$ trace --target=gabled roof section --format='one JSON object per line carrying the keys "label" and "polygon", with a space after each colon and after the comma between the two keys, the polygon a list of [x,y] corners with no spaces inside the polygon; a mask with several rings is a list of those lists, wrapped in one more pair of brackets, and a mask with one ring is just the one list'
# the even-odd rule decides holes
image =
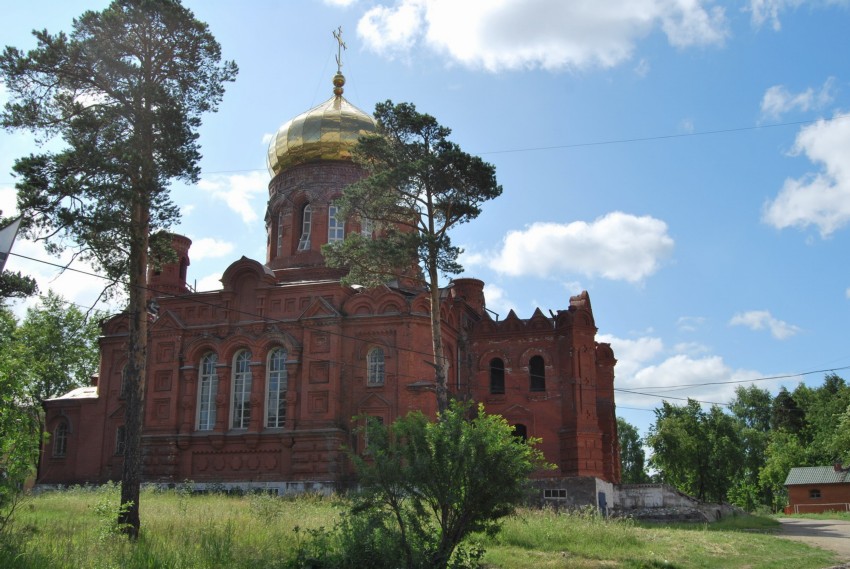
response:
{"label": "gabled roof section", "polygon": [[828,484],[843,483],[850,483],[850,471],[842,470],[837,470],[832,466],[818,466],[816,467],[796,467],[791,469],[784,483],[785,486],[794,485]]}
{"label": "gabled roof section", "polygon": [[317,297],[303,312],[298,319],[321,318],[338,318],[342,316],[328,301],[321,297]]}

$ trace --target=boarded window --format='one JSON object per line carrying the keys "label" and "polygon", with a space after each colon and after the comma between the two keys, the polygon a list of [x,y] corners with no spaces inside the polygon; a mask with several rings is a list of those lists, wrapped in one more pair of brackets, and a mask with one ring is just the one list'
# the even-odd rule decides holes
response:
{"label": "boarded window", "polygon": [[490,362],[490,394],[505,394],[505,373],[504,362],[499,358],[493,358]]}
{"label": "boarded window", "polygon": [[546,392],[545,365],[544,359],[541,356],[537,355],[531,358],[529,362],[530,391],[535,392]]}

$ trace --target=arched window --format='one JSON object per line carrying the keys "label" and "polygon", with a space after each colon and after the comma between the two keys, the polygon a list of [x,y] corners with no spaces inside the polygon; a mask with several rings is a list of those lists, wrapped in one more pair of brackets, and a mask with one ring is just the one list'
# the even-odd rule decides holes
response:
{"label": "arched window", "polygon": [[380,348],[374,348],[368,352],[367,358],[368,369],[367,380],[367,385],[374,386],[384,385],[385,379],[385,362],[384,351]]}
{"label": "arched window", "polygon": [[490,362],[490,394],[504,394],[505,390],[504,363],[500,358],[493,358]]}
{"label": "arched window", "polygon": [[309,250],[311,246],[311,242],[310,238],[312,221],[312,209],[310,204],[308,203],[302,209],[301,223],[302,229],[301,235],[298,246],[299,251]]}
{"label": "arched window", "polygon": [[216,419],[216,410],[215,401],[217,393],[218,379],[216,370],[217,360],[217,355],[214,353],[208,353],[201,359],[200,366],[198,400],[198,431],[205,431],[211,430],[215,427]]}
{"label": "arched window", "polygon": [[542,356],[536,355],[530,359],[529,364],[530,387],[530,391],[535,392],[546,392],[545,377],[545,363]]}
{"label": "arched window", "polygon": [[339,209],[334,205],[329,205],[328,232],[328,242],[340,241],[344,239],[344,220],[338,218]]}
{"label": "arched window", "polygon": [[515,424],[513,427],[513,433],[514,437],[523,441],[523,442],[527,441],[528,436],[527,429],[526,425],[522,424]]}
{"label": "arched window", "polygon": [[282,252],[283,240],[283,211],[278,212],[277,226],[276,249],[276,256],[280,256]]}
{"label": "arched window", "polygon": [[67,453],[69,427],[67,421],[63,420],[57,424],[54,432],[53,447],[53,456],[58,458],[65,457]]}
{"label": "arched window", "polygon": [[285,365],[287,356],[287,352],[281,348],[274,348],[268,356],[267,371],[267,401],[266,426],[272,428],[281,428],[285,426],[286,412],[286,393],[288,386],[288,377]]}
{"label": "arched window", "polygon": [[232,418],[231,425],[233,429],[246,429],[249,425],[251,412],[250,407],[250,399],[252,384],[252,375],[250,369],[251,352],[243,350],[236,355],[234,362],[232,378]]}

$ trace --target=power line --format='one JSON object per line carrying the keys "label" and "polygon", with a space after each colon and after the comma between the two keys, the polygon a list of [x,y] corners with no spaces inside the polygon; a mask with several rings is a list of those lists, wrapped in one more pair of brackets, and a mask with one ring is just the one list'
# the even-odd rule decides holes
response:
{"label": "power line", "polygon": [[[775,123],[701,131],[686,133],[665,134],[642,137],[626,138],[618,138],[596,141],[581,142],[559,145],[490,150],[476,153],[480,155],[505,154],[554,150],[566,150],[570,149],[612,145],[687,138],[754,131],[793,126],[803,126],[813,124],[822,121],[827,123],[850,118],[850,113],[846,114],[837,114],[830,118],[825,118]],[[237,169],[205,171],[204,174],[226,174],[260,172],[266,172],[268,168],[252,168],[248,169]],[[12,185],[15,181],[4,181],[0,183]]]}
{"label": "power line", "polygon": [[[640,389],[673,389],[745,383],[781,379],[785,379],[820,373],[832,372],[850,369],[850,365],[833,368],[807,371],[793,374],[787,374],[749,379],[709,382],[664,386],[641,386]],[[156,292],[166,297],[187,300],[194,303],[253,317],[266,323],[277,324],[286,324],[294,321],[278,319],[205,301],[194,296],[201,293],[194,292],[187,295],[176,295],[164,294],[148,287],[140,287],[144,290]],[[124,281],[115,279],[94,273],[12,252],[10,255],[101,279],[110,281],[114,284],[129,285]],[[654,393],[639,392],[622,388],[614,388],[614,391],[631,394],[665,399],[686,400],[691,399],[701,403],[728,406],[728,403],[719,403],[707,401],[701,401],[690,398],[667,396]],[[339,337],[356,341],[367,341],[362,338],[321,328],[317,328],[306,325],[301,322],[302,329],[310,331],[319,331]],[[432,358],[434,354],[409,348],[390,345],[389,343],[371,340],[393,350]],[[320,360],[340,365],[347,365],[343,362],[327,360]],[[523,390],[523,388],[505,385],[505,389]],[[396,374],[397,377],[407,377],[413,379],[421,379],[414,376],[407,376],[403,374]],[[541,396],[548,398],[560,395],[549,396],[548,390]]]}

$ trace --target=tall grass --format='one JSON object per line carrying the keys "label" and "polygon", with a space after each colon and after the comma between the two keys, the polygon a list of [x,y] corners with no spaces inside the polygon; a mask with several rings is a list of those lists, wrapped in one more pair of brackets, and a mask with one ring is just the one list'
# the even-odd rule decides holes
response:
{"label": "tall grass", "polygon": [[[243,568],[286,569],[297,566],[296,556],[310,550],[306,546],[315,535],[329,536],[318,528],[333,528],[347,504],[344,498],[311,496],[280,498],[264,495],[233,497],[221,495],[195,495],[179,490],[163,492],[143,491],[141,499],[142,535],[132,544],[117,532],[114,522],[119,500],[117,488],[109,486],[94,490],[80,489],[44,494],[28,500],[18,513],[13,531],[0,542],[0,566],[4,569],[113,569],[194,569]],[[745,518],[723,525],[670,527],[642,526],[630,520],[611,521],[589,513],[567,515],[545,510],[524,510],[505,520],[503,531],[493,537],[478,535],[473,538],[485,548],[484,565],[490,568],[611,568],[646,569],[703,567],[765,569],[787,567],[790,558],[797,569],[828,567],[834,560],[829,554],[762,533],[742,530],[763,529],[774,521]],[[324,541],[319,547],[337,546]]]}

